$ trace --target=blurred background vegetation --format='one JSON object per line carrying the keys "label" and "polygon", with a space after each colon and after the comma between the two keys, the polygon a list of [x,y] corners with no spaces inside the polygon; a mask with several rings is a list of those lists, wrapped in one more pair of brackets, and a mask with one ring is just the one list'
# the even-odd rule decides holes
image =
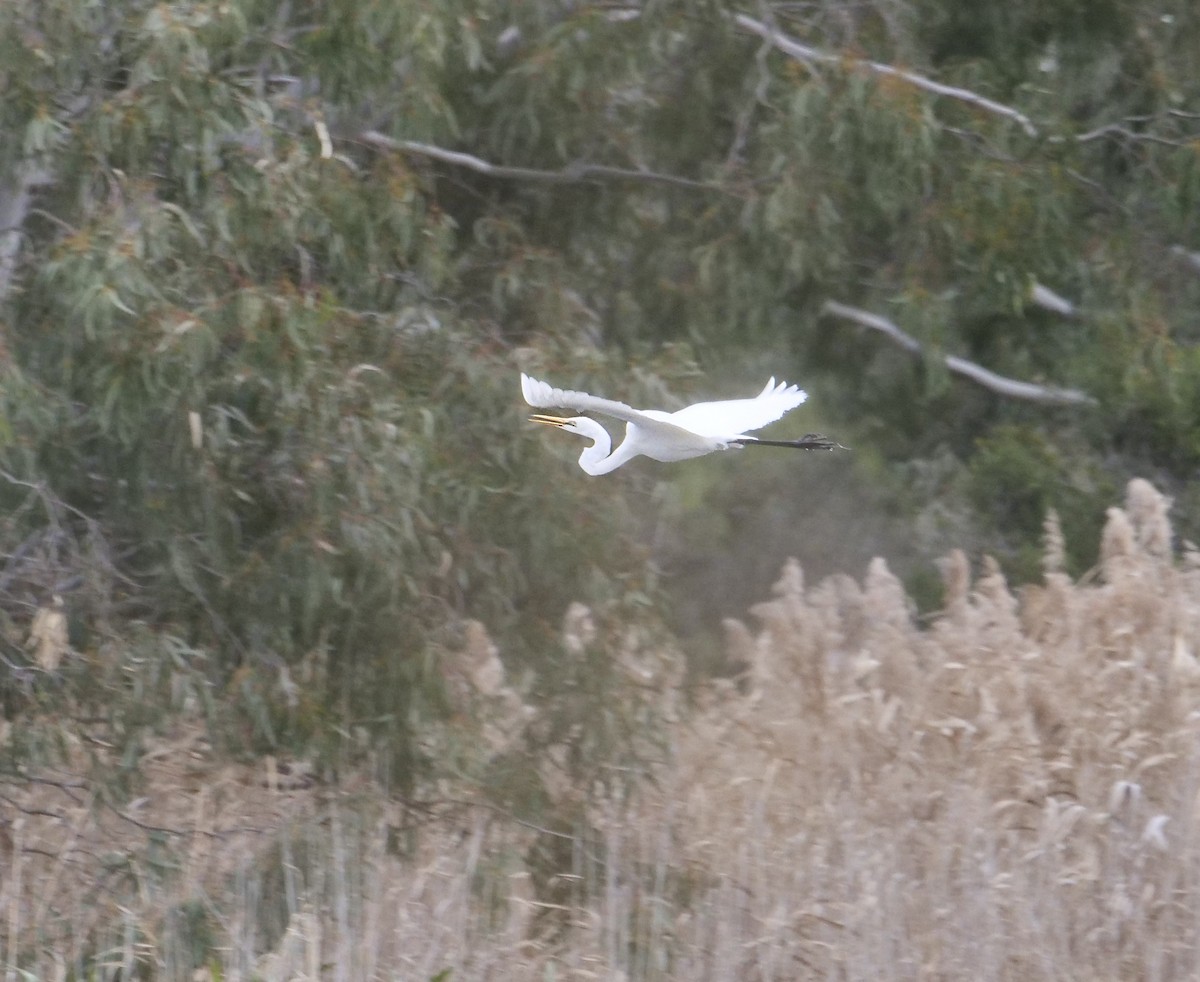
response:
{"label": "blurred background vegetation", "polygon": [[[1200,139],[1200,13],[1190,0],[1016,0],[991,7],[939,0],[748,4],[330,0],[8,1],[0,13],[0,597],[7,771],[53,748],[33,735],[48,711],[98,719],[133,744],[161,706],[200,707],[225,750],[246,755],[303,747],[329,772],[368,757],[394,788],[467,766],[438,734],[471,727],[448,693],[446,661],[479,621],[499,645],[509,683],[549,713],[540,733],[584,787],[642,749],[645,704],[619,659],[683,643],[694,671],[721,671],[712,641],[721,619],[762,596],[789,554],[814,574],[862,570],[871,555],[886,554],[925,608],[940,603],[933,560],[953,546],[994,555],[1017,583],[1035,576],[1046,509],[1058,511],[1075,575],[1092,565],[1105,508],[1135,473],[1174,495],[1179,534],[1200,536]],[[803,383],[812,399],[788,425],[836,434],[853,455],[717,457],[667,468],[644,460],[600,481],[575,468],[576,444],[526,426],[517,371],[643,404],[668,407],[755,391],[769,374]],[[536,773],[512,759],[504,798],[534,812],[551,799]],[[57,661],[27,642],[40,612],[62,609],[70,642]],[[963,362],[1029,384],[1037,398],[1005,394],[951,369]],[[563,635],[571,603],[587,605],[589,630]],[[880,317],[904,335],[869,329],[862,317]]]}

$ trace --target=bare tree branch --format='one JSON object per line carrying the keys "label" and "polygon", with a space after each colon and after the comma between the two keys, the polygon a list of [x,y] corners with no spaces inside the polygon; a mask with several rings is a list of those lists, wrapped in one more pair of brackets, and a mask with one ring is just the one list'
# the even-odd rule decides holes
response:
{"label": "bare tree branch", "polygon": [[[1082,144],[1094,141],[1109,136],[1115,136],[1131,142],[1147,142],[1170,147],[1180,148],[1188,146],[1195,140],[1194,136],[1184,137],[1175,139],[1148,132],[1136,132],[1123,123],[1110,123],[1078,135],[1074,137],[1075,141]],[[1134,121],[1140,122],[1143,118],[1138,118]]]}
{"label": "bare tree branch", "polygon": [[[947,368],[1003,396],[1050,404],[1095,405],[1097,400],[1085,393],[1078,390],[1039,385],[999,375],[973,362],[948,354],[943,360]],[[882,333],[907,351],[918,355],[922,354],[922,344],[893,322],[881,316],[833,301],[827,301],[821,312],[842,318]]]}
{"label": "bare tree branch", "polygon": [[[925,76],[884,63],[850,57],[807,45],[785,34],[768,24],[744,14],[736,14],[733,21],[742,29],[755,34],[785,54],[810,66],[815,63],[855,65],[881,75],[899,79],[925,91],[960,101],[1016,122],[1029,137],[1039,137],[1040,131],[1030,118],[1014,107],[990,99],[974,91],[937,82]],[[1194,141],[1194,136],[1187,135],[1177,138],[1132,130],[1129,125],[1153,120],[1151,115],[1126,117],[1123,121],[1104,125],[1073,137],[1051,136],[1053,142],[1073,141],[1082,144],[1111,136],[1134,142],[1149,142],[1172,147],[1185,147]],[[1168,109],[1167,115],[1180,119],[1200,119],[1200,113]]]}
{"label": "bare tree branch", "polygon": [[402,153],[430,158],[478,172],[487,176],[503,179],[537,181],[552,183],[578,183],[595,179],[652,182],[696,190],[729,192],[720,185],[662,173],[586,163],[574,163],[558,171],[551,171],[522,167],[495,164],[473,155],[420,142],[396,139],[373,130],[360,133],[359,139],[368,144]]}
{"label": "bare tree branch", "polygon": [[15,170],[8,182],[0,187],[0,302],[7,295],[17,263],[23,236],[23,226],[30,209],[34,189],[49,182],[49,177],[45,172],[27,163],[22,163]]}
{"label": "bare tree branch", "polygon": [[1192,251],[1181,245],[1177,244],[1170,247],[1169,252],[1178,257],[1191,269],[1195,272],[1200,273],[1200,251]]}
{"label": "bare tree branch", "polygon": [[806,63],[849,64],[865,68],[877,74],[900,79],[926,91],[960,101],[1016,122],[1031,138],[1039,135],[1038,129],[1029,118],[1015,108],[987,98],[973,91],[940,83],[921,75],[878,62],[847,57],[842,54],[829,52],[806,45],[760,21],[743,14],[738,14],[733,18],[739,27],[759,36],[790,57]]}
{"label": "bare tree branch", "polygon": [[1033,282],[1030,291],[1030,301],[1036,306],[1065,317],[1072,318],[1078,315],[1078,308],[1074,303],[1039,282]]}

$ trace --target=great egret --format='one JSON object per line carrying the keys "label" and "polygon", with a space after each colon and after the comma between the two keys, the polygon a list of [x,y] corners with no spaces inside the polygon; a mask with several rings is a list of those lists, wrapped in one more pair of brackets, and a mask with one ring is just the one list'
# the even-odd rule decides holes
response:
{"label": "great egret", "polygon": [[594,441],[579,457],[579,465],[589,476],[608,474],[639,454],[664,462],[684,460],[735,447],[764,446],[833,450],[846,448],[819,434],[809,434],[795,441],[763,440],[745,434],[776,420],[805,401],[808,395],[796,386],[771,379],[755,398],[697,403],[673,413],[657,410],[637,410],[623,403],[576,391],[559,389],[521,373],[521,386],[526,403],[537,408],[563,407],[603,414],[627,422],[625,440],[613,451],[609,434],[603,426],[586,416],[563,418],[535,413],[530,421],[551,425]]}

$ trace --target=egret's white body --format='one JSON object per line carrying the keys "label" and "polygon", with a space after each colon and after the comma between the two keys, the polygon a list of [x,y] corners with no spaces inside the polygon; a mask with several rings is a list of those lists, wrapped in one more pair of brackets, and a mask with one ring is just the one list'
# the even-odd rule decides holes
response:
{"label": "egret's white body", "polygon": [[590,476],[606,475],[638,455],[666,462],[684,460],[727,449],[753,445],[782,446],[804,449],[836,449],[839,444],[813,433],[794,441],[764,441],[747,434],[778,419],[804,402],[808,395],[796,386],[772,380],[754,398],[698,403],[673,413],[657,410],[637,410],[623,403],[578,391],[558,389],[522,373],[521,382],[525,402],[537,408],[563,407],[610,416],[627,422],[625,440],[613,451],[608,430],[588,417],[559,418],[536,413],[531,420],[555,426],[594,441],[579,457],[579,466]]}

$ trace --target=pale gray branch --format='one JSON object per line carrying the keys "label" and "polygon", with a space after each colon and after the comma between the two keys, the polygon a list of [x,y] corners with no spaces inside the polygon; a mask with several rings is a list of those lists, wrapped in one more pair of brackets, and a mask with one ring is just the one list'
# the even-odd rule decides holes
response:
{"label": "pale gray branch", "polygon": [[[1030,118],[1014,107],[995,101],[969,89],[943,84],[925,76],[884,63],[852,57],[807,45],[783,33],[770,25],[745,14],[736,14],[733,19],[739,27],[758,36],[785,54],[810,66],[815,63],[854,65],[877,74],[899,79],[927,92],[957,100],[1016,122],[1029,137],[1039,137],[1039,129]],[[1109,136],[1115,136],[1131,141],[1151,142],[1172,147],[1189,146],[1190,137],[1174,138],[1131,130],[1128,124],[1149,121],[1152,116],[1135,116],[1118,123],[1107,124],[1073,137],[1051,136],[1053,142],[1073,141],[1083,144]],[[1166,114],[1185,119],[1200,118],[1200,114],[1170,109]]]}
{"label": "pale gray branch", "polygon": [[1177,256],[1195,272],[1200,272],[1200,251],[1192,251],[1181,245],[1176,244],[1170,247],[1170,252]]}
{"label": "pale gray branch", "polygon": [[1075,317],[1078,313],[1078,309],[1074,303],[1039,282],[1033,282],[1030,291],[1030,300],[1033,304],[1051,312],[1070,318]]}
{"label": "pale gray branch", "polygon": [[23,226],[30,209],[34,189],[48,181],[47,174],[26,162],[18,165],[9,181],[0,186],[0,302],[7,296],[16,267],[23,237]]}
{"label": "pale gray branch", "polygon": [[416,141],[401,140],[373,130],[360,134],[359,139],[368,144],[406,154],[421,156],[468,169],[494,178],[555,183],[578,183],[595,179],[652,182],[696,190],[729,192],[719,185],[662,173],[586,163],[575,163],[557,171],[496,164],[470,154]]}
{"label": "pale gray branch", "polygon": [[[1092,405],[1097,402],[1092,396],[1078,390],[1039,385],[999,375],[973,362],[948,354],[943,360],[948,370],[963,376],[1003,396],[1050,404],[1075,404]],[[848,320],[881,333],[909,352],[918,355],[922,353],[922,344],[893,322],[881,316],[833,301],[826,301],[821,312]]]}
{"label": "pale gray branch", "polygon": [[877,74],[900,79],[922,90],[957,100],[1014,121],[1031,137],[1038,137],[1038,129],[1028,117],[1015,108],[992,100],[970,90],[940,83],[921,75],[882,63],[861,59],[850,58],[840,53],[829,52],[803,44],[762,22],[744,14],[736,14],[734,19],[738,26],[766,40],[783,53],[804,63],[848,64],[865,68]]}

